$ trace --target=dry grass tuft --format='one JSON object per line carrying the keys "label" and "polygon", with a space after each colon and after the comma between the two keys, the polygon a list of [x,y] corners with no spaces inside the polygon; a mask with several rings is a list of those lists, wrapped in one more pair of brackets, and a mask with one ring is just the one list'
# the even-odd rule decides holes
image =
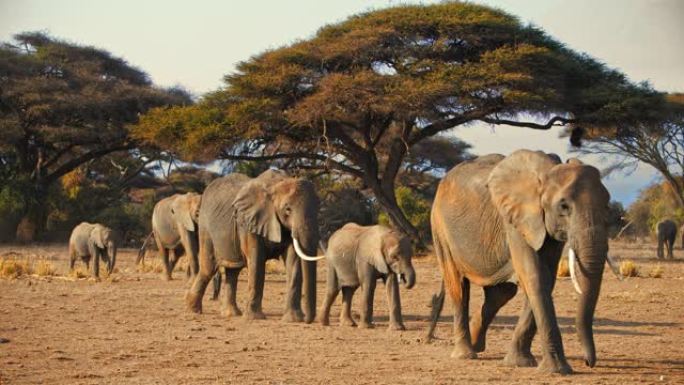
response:
{"label": "dry grass tuft", "polygon": [[152,260],[152,261],[148,263],[144,262],[143,263],[138,265],[137,267],[137,271],[143,273],[147,273],[151,272],[156,273],[161,273],[165,271],[163,264],[163,262],[159,259],[157,258]]}
{"label": "dry grass tuft", "polygon": [[89,276],[89,272],[85,266],[77,266],[72,270],[70,271],[69,276],[73,278],[78,279],[86,278]]}
{"label": "dry grass tuft", "polygon": [[639,268],[635,263],[630,260],[621,261],[619,271],[620,269],[620,274],[625,277],[638,277],[639,275]]}
{"label": "dry grass tuft", "polygon": [[560,261],[557,272],[557,277],[569,277],[570,275],[568,260],[564,258]]}
{"label": "dry grass tuft", "polygon": [[273,259],[271,259],[266,261],[266,262],[265,270],[267,274],[285,275],[285,267],[283,262],[279,260]]}
{"label": "dry grass tuft", "polygon": [[32,265],[28,259],[0,259],[0,277],[11,278],[15,278],[19,277],[23,275],[28,275],[33,273]]}
{"label": "dry grass tuft", "polygon": [[44,260],[39,260],[36,264],[34,269],[36,274],[39,276],[53,276],[57,275],[56,270],[50,261]]}
{"label": "dry grass tuft", "polygon": [[661,278],[664,272],[664,268],[659,264],[658,264],[653,267],[653,268],[649,273],[649,277],[654,278]]}

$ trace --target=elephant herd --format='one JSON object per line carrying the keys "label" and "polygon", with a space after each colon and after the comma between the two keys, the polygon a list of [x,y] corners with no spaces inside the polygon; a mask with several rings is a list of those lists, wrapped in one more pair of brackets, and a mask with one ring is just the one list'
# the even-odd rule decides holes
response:
{"label": "elephant herd", "polygon": [[[440,181],[430,215],[435,252],[443,279],[441,295],[433,303],[432,331],[447,293],[454,308],[454,358],[472,359],[485,349],[486,331],[496,314],[521,288],[526,298],[504,363],[513,366],[537,366],[529,348],[536,333],[543,347],[539,370],[566,374],[572,371],[566,359],[552,296],[558,264],[563,250],[567,247],[573,284],[578,294],[576,325],[587,366],[594,367],[596,358],[592,327],[605,262],[611,263],[608,253],[607,209],[610,198],[597,169],[572,158],[563,164],[556,155],[520,149],[508,156],[487,155],[457,165]],[[213,277],[216,295],[222,275],[226,282],[223,298],[224,315],[258,319],[266,318],[262,310],[266,260],[281,259],[287,268],[283,321],[312,323],[316,317],[316,261],[326,258],[328,267],[326,299],[317,321],[328,326],[331,307],[341,290],[342,296],[341,325],[357,325],[351,314],[352,297],[357,288],[362,288],[363,302],[359,327],[372,327],[373,297],[378,278],[385,282],[390,313],[389,329],[403,330],[399,284],[411,289],[416,281],[410,241],[399,232],[380,225],[362,226],[350,222],[335,232],[324,249],[318,230],[319,201],[313,183],[271,169],[254,178],[235,173],[210,182],[202,195],[192,193],[165,198],[157,203],[152,218],[153,234],[168,280],[178,259],[187,253],[192,284],[185,295],[187,310],[201,314],[203,294]],[[84,223],[74,229],[69,245],[72,268],[76,258],[94,257],[94,275],[98,275],[99,257],[107,262],[110,273],[116,258],[116,233],[101,225]],[[469,295],[471,283],[484,288],[484,303],[469,321]],[[242,309],[237,305],[238,274],[246,267],[248,298]],[[318,255],[319,244],[324,255]]]}

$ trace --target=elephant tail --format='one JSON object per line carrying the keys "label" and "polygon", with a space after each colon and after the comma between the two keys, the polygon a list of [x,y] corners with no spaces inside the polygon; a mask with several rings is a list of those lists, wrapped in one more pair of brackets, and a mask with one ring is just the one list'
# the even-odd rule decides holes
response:
{"label": "elephant tail", "polygon": [[436,326],[438,320],[441,314],[443,308],[445,297],[445,289],[444,280],[442,280],[439,294],[433,294],[431,301],[431,309],[430,322],[428,330],[426,337],[426,343],[431,342],[435,338],[434,333]]}
{"label": "elephant tail", "polygon": [[153,238],[154,237],[154,233],[153,231],[148,234],[148,235],[139,250],[136,260],[136,265],[140,264],[141,262],[144,263],[144,258],[146,249],[148,245]]}

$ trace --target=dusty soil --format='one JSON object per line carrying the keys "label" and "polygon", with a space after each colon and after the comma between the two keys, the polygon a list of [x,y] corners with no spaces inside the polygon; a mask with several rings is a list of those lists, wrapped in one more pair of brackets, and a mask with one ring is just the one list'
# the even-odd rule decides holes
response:
{"label": "dusty soil", "polygon": [[[487,349],[477,360],[465,361],[450,359],[451,316],[443,316],[437,328],[438,341],[424,344],[429,298],[439,287],[439,273],[431,257],[415,260],[419,280],[414,289],[401,292],[407,332],[387,332],[387,307],[382,284],[376,293],[376,329],[364,330],[336,325],[339,303],[333,309],[332,326],[281,323],[284,276],[277,267],[268,269],[264,307],[268,320],[250,322],[222,317],[219,303],[205,298],[203,315],[185,313],[183,297],[187,282],[178,270],[173,281],[163,282],[158,274],[138,272],[134,265],[134,250],[121,251],[116,274],[100,282],[85,279],[73,281],[57,278],[27,277],[0,280],[0,337],[10,341],[0,344],[0,384],[48,383],[53,384],[220,384],[224,383],[295,384],[337,383],[342,384],[390,383],[395,384],[474,383],[496,384],[561,383],[587,384],[684,383],[684,251],[676,250],[676,260],[661,262],[663,278],[630,278],[620,282],[606,270],[594,329],[598,355],[597,368],[585,368],[572,322],[576,300],[569,278],[560,279],[554,294],[567,356],[576,372],[574,376],[542,375],[533,368],[508,368],[500,364],[509,343],[521,304],[520,294],[502,310],[489,331]],[[0,246],[0,255],[38,255],[51,259],[60,274],[67,274],[66,245],[25,247]],[[612,254],[635,260],[645,277],[657,263],[653,245],[622,245],[612,246]],[[324,293],[325,262],[319,266],[319,307]],[[471,313],[481,305],[481,289],[472,289]],[[246,297],[244,271],[238,290],[242,301]],[[357,292],[353,309],[357,309],[361,297]],[[538,356],[539,346],[536,340],[532,351]]]}

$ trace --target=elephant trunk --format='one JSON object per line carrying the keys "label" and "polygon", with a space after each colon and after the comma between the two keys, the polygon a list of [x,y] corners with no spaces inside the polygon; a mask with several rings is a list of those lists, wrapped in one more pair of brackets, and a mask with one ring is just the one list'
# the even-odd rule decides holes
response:
{"label": "elephant trunk", "polygon": [[600,291],[604,266],[606,262],[608,249],[607,236],[604,229],[596,227],[589,227],[581,231],[576,247],[578,256],[575,279],[580,291],[575,323],[577,332],[584,351],[585,364],[590,367],[594,367],[596,360],[596,354],[593,336],[593,324],[594,314]]}
{"label": "elephant trunk", "polygon": [[[316,259],[308,259],[302,258],[303,286],[303,290],[305,297],[305,322],[309,323],[314,322],[316,310],[316,280],[317,266]],[[301,257],[300,253],[307,255],[316,255],[319,238],[317,228],[314,229],[306,227],[301,231],[297,231],[297,234],[293,233],[293,245],[297,254]]]}
{"label": "elephant trunk", "polygon": [[116,260],[117,248],[115,244],[114,243],[110,243],[107,248],[108,258],[108,274],[110,274],[113,272]]}
{"label": "elephant trunk", "polygon": [[416,274],[414,269],[411,263],[408,263],[408,266],[403,269],[402,268],[401,276],[404,283],[407,289],[411,289],[415,284],[416,280]]}

